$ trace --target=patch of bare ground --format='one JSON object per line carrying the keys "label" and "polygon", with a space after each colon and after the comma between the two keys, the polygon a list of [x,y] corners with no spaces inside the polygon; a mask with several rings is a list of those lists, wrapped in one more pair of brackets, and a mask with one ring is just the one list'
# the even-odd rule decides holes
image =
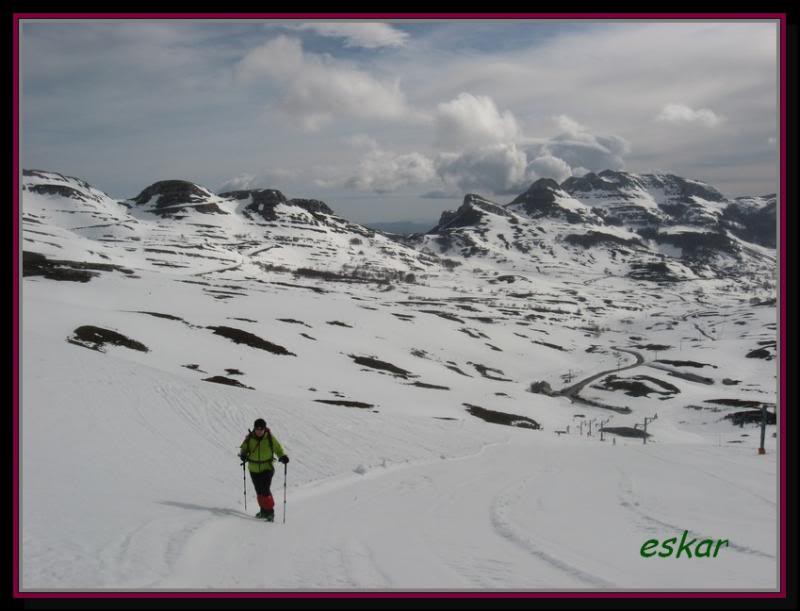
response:
{"label": "patch of bare ground", "polygon": [[48,259],[45,255],[28,251],[23,251],[22,269],[23,277],[34,276],[41,276],[47,279],[63,281],[88,282],[102,271],[118,271],[130,276],[135,273],[131,270],[117,265],[81,262],[68,260],[60,260]]}
{"label": "patch of bare ground", "polygon": [[416,377],[411,372],[384,361],[378,359],[373,357],[355,356],[357,355],[347,355],[358,364],[366,367],[382,371],[385,371],[397,376],[405,378],[412,377]]}
{"label": "patch of bare ground", "polygon": [[224,376],[217,375],[209,378],[204,378],[203,381],[205,381],[227,385],[242,388],[253,390],[253,388],[245,385],[238,381]]}
{"label": "patch of bare ground", "polygon": [[314,399],[315,402],[323,403],[326,404],[339,405],[353,408],[368,409],[375,407],[373,404],[363,402],[347,400],[330,400]]}
{"label": "patch of bare ground", "polygon": [[430,389],[447,390],[451,390],[450,387],[437,385],[417,381],[410,385],[416,386],[422,388]]}
{"label": "patch of bare ground", "polygon": [[513,382],[513,380],[507,378],[495,376],[492,375],[488,372],[493,372],[502,376],[506,374],[501,370],[489,367],[477,363],[467,362],[471,365],[484,377],[491,380],[500,381]]}
{"label": "patch of bare ground", "polygon": [[125,347],[131,349],[143,352],[149,352],[149,349],[142,343],[131,339],[122,334],[115,331],[90,325],[84,325],[75,329],[72,336],[67,338],[67,342],[77,345],[102,352],[105,352],[105,345],[108,344]]}
{"label": "patch of bare ground", "polygon": [[606,433],[611,433],[623,437],[638,438],[651,437],[651,433],[646,433],[640,429],[632,427],[602,427],[601,430]]}
{"label": "patch of bare ground", "polygon": [[275,354],[279,355],[298,356],[282,346],[272,343],[253,334],[242,330],[226,326],[208,326],[207,328],[212,330],[217,335],[228,338],[238,344],[240,343]]}
{"label": "patch of bare ground", "polygon": [[487,409],[482,407],[467,403],[463,403],[469,413],[487,422],[503,425],[537,430],[542,428],[535,420],[524,416]]}

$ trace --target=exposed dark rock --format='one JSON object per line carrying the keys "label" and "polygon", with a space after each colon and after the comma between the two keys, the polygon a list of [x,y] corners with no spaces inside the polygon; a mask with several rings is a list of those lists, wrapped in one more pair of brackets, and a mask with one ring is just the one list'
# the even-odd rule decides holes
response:
{"label": "exposed dark rock", "polygon": [[356,408],[366,409],[376,407],[372,404],[357,401],[343,400],[326,400],[314,399],[315,403],[316,402],[335,405],[339,405]]}
{"label": "exposed dark rock", "polygon": [[631,278],[637,280],[646,280],[654,282],[676,282],[684,279],[679,276],[663,261],[654,261],[640,262],[634,261],[630,263],[630,270],[627,275]]}
{"label": "exposed dark rock", "polygon": [[[634,376],[630,378],[620,378],[615,375],[610,375],[602,379],[600,383],[593,385],[593,387],[611,391],[618,390],[623,390],[626,395],[635,397],[644,396],[649,396],[650,392],[665,395],[676,394],[680,392],[678,388],[668,383],[649,376],[641,375]],[[644,383],[643,381],[649,382],[662,388],[665,390],[656,390]]]}
{"label": "exposed dark rock", "polygon": [[532,343],[540,344],[541,345],[554,349],[561,351],[567,352],[569,351],[560,346],[550,343],[537,340],[532,340]]}
{"label": "exposed dark rock", "polygon": [[638,344],[636,345],[632,345],[633,348],[636,348],[653,351],[664,351],[673,347],[669,345],[653,344]]}
{"label": "exposed dark rock", "polygon": [[[763,417],[762,410],[750,410],[731,413],[724,416],[723,419],[730,419],[733,425],[756,424],[761,424]],[[766,424],[775,425],[777,421],[775,412],[767,410],[766,413]]]}
{"label": "exposed dark rock", "polygon": [[535,420],[527,417],[483,408],[479,406],[463,403],[469,413],[487,422],[509,426],[537,430],[542,428]]}
{"label": "exposed dark rock", "polygon": [[547,381],[532,382],[529,388],[529,392],[540,394],[544,394],[550,396],[558,394],[559,393],[554,392],[550,385]]}
{"label": "exposed dark rock", "polygon": [[331,215],[335,213],[325,202],[314,199],[292,199],[287,202],[290,205],[299,207],[313,213],[317,213]]}
{"label": "exposed dark rock", "polygon": [[[70,182],[79,186],[87,190],[94,189],[88,182],[78,178],[61,174],[57,172],[37,170],[38,169],[23,169],[23,176],[33,176],[56,182]],[[24,185],[28,187],[32,185]]]}
{"label": "exposed dark rock", "polygon": [[104,348],[105,344],[120,346],[143,352],[149,352],[149,349],[142,343],[131,339],[115,331],[90,325],[84,325],[75,329],[72,337],[67,338],[67,342],[102,352],[105,352]]}
{"label": "exposed dark rock", "polygon": [[[606,169],[598,174],[589,173],[581,177],[572,177],[563,182],[561,186],[565,191],[578,197],[591,192],[593,199],[607,200],[605,205],[592,209],[597,215],[603,217],[605,223],[610,225],[619,224],[645,226],[642,228],[657,227],[665,221],[669,224],[687,223],[719,228],[719,213],[695,199],[721,203],[726,201],[724,196],[710,185],[669,174],[647,174],[639,175]],[[666,220],[636,201],[643,192],[657,193],[656,200],[661,212],[669,216]]]}
{"label": "exposed dark rock", "polygon": [[308,328],[311,328],[311,326],[304,322],[299,320],[289,318],[283,319],[285,318],[279,318],[278,321],[293,324],[299,324]]}
{"label": "exposed dark rock", "polygon": [[87,282],[98,275],[98,271],[118,271],[133,277],[133,271],[118,265],[49,259],[43,254],[27,251],[23,251],[23,276],[42,276],[50,280]]}
{"label": "exposed dark rock", "polygon": [[464,372],[459,368],[455,365],[451,364],[446,364],[445,367],[463,376],[468,377],[473,377]]}
{"label": "exposed dark rock", "polygon": [[688,372],[674,371],[667,371],[668,375],[689,381],[700,383],[708,385],[713,385],[715,381],[711,378],[705,377],[700,375]]}
{"label": "exposed dark rock", "polygon": [[775,356],[774,351],[767,348],[760,348],[751,351],[746,354],[746,358],[758,358],[768,360],[772,360]]}
{"label": "exposed dark rock", "polygon": [[385,361],[382,361],[372,357],[365,357],[353,355],[347,355],[358,364],[367,367],[388,372],[403,377],[415,376],[410,372]]}
{"label": "exposed dark rock", "polygon": [[283,355],[298,356],[282,346],[274,344],[248,332],[225,326],[209,326],[205,328],[213,330],[214,334],[228,338],[238,344],[242,343],[249,346],[270,352],[274,354]]}
{"label": "exposed dark rock", "polygon": [[445,319],[461,323],[466,322],[453,314],[445,312],[433,310],[419,310],[419,312],[424,313],[432,314],[440,317]]}
{"label": "exposed dark rock", "polygon": [[653,436],[649,433],[646,433],[641,429],[630,427],[602,427],[601,431],[618,435],[622,437],[641,438]]}
{"label": "exposed dark rock", "polygon": [[725,398],[721,399],[707,400],[703,402],[729,406],[744,407],[759,407],[765,406],[774,408],[774,404],[752,400],[747,400],[731,398]]}
{"label": "exposed dark rock", "polygon": [[690,259],[704,259],[712,255],[717,251],[726,253],[733,256],[739,255],[742,247],[722,231],[687,232],[674,233],[659,233],[654,240],[659,243],[665,243],[682,249],[682,257]]}
{"label": "exposed dark rock", "polygon": [[450,387],[431,384],[417,381],[410,385],[413,385],[422,388],[432,389],[445,390],[450,390]]}
{"label": "exposed dark rock", "polygon": [[696,362],[692,361],[674,360],[667,360],[659,359],[654,362],[660,363],[664,363],[669,365],[678,366],[685,366],[698,368],[702,368],[708,366],[716,369],[718,366],[710,364]]}
{"label": "exposed dark rock", "polygon": [[557,202],[558,196],[567,197],[567,193],[563,191],[556,181],[548,178],[542,178],[533,183],[529,189],[509,203],[506,207],[520,207],[530,218],[553,217],[563,218],[572,223],[582,223],[590,220],[595,221],[589,217],[577,213],[561,206]]}
{"label": "exposed dark rock", "polygon": [[462,206],[455,211],[447,211],[443,212],[437,225],[428,232],[432,234],[441,233],[444,231],[465,227],[473,227],[481,224],[481,221],[486,217],[486,212],[510,218],[513,216],[509,212],[502,207],[479,196],[474,194],[467,194],[464,199]]}
{"label": "exposed dark rock", "polygon": [[777,201],[774,193],[760,198],[762,205],[748,205],[747,201],[753,198],[740,198],[727,206],[723,212],[723,223],[726,228],[739,238],[770,248],[776,248],[777,225],[776,208]]}
{"label": "exposed dark rock", "polygon": [[204,203],[211,196],[210,192],[189,181],[177,180],[166,180],[154,183],[145,189],[136,197],[131,200],[139,205],[149,202],[152,198],[156,198],[154,208],[158,210],[167,207],[182,204]]}
{"label": "exposed dark rock", "polygon": [[82,201],[89,201],[89,198],[81,192],[71,187],[64,185],[42,184],[35,184],[33,185],[27,185],[26,189],[32,192],[45,195],[56,195]]}
{"label": "exposed dark rock", "polygon": [[185,322],[181,317],[176,316],[162,313],[146,311],[135,311],[138,313],[146,314],[152,316],[160,318]]}
{"label": "exposed dark rock", "polygon": [[570,177],[561,184],[562,188],[569,193],[575,193],[595,191],[605,191],[617,193],[622,189],[635,187],[636,185],[631,176],[622,172],[616,172],[609,170],[603,170],[599,175],[591,172],[579,177],[575,176]]}
{"label": "exposed dark rock", "polygon": [[589,231],[584,234],[570,234],[564,237],[564,241],[569,244],[573,244],[581,246],[585,248],[593,247],[602,244],[616,244],[624,246],[631,246],[644,247],[640,240],[633,238],[627,239],[614,235],[602,232],[594,231]]}
{"label": "exposed dark rock", "polygon": [[491,368],[484,365],[479,364],[475,363],[467,363],[472,365],[483,377],[497,381],[513,382],[513,380],[505,378],[490,375],[488,372],[492,372],[496,373],[500,375],[505,375],[503,371],[498,369]]}
{"label": "exposed dark rock", "polygon": [[252,200],[243,210],[244,215],[251,218],[256,214],[267,221],[271,221],[277,218],[275,207],[280,204],[284,204],[288,201],[280,191],[272,189],[255,189],[253,190],[242,190],[220,193],[219,196],[230,199],[241,200],[252,198]]}
{"label": "exposed dark rock", "polygon": [[212,377],[203,379],[205,381],[243,388],[252,390],[254,388],[247,386],[236,380],[222,376],[217,375]]}

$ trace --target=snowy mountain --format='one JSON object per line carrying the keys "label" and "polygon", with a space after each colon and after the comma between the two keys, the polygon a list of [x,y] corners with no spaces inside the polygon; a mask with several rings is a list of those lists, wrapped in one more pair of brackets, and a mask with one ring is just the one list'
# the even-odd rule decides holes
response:
{"label": "snowy mountain", "polygon": [[382,234],[340,218],[322,201],[303,199],[287,199],[280,191],[263,189],[216,194],[189,181],[167,180],[150,185],[134,198],[117,202],[78,179],[36,170],[25,170],[23,177],[24,208],[22,218],[24,250],[58,260],[65,259],[87,263],[104,263],[146,269],[170,268],[196,274],[229,268],[240,270],[244,275],[261,273],[265,268],[312,269],[360,276],[365,279],[423,271],[436,264],[435,259],[401,245]]}
{"label": "snowy mountain", "polygon": [[[218,193],[184,180],[162,180],[119,202],[82,180],[39,170],[22,172],[20,587],[24,590],[497,590],[775,589],[778,557],[778,461],[776,253],[746,219],[768,219],[774,197],[729,201],[707,185],[679,177],[603,172],[564,182],[540,181],[505,206],[471,193],[426,234],[390,235],[347,221],[318,200],[288,199],[274,188]],[[264,417],[292,460],[273,479],[277,524],[256,521],[255,494],[238,461],[238,446],[256,418]],[[728,540],[717,558],[648,558],[640,551],[648,540],[683,536],[694,540]],[[758,454],[761,415],[767,415],[765,455]]]}
{"label": "snowy mountain", "polygon": [[576,265],[582,270],[599,266],[607,273],[657,281],[669,281],[700,277],[721,277],[729,275],[757,275],[773,268],[776,260],[768,238],[775,235],[775,199],[761,198],[728,201],[714,188],[699,182],[670,175],[638,175],[619,172],[605,171],[601,173],[569,178],[561,185],[550,179],[539,179],[526,191],[504,206],[477,195],[467,195],[462,206],[456,211],[443,213],[439,223],[424,236],[415,236],[406,242],[426,251],[442,255],[486,255],[524,267],[534,262],[535,268]]}
{"label": "snowy mountain", "polygon": [[761,197],[754,197],[738,198],[724,209],[722,222],[733,234],[746,241],[770,248],[776,248],[777,235],[775,219],[776,215],[777,197],[773,194]]}

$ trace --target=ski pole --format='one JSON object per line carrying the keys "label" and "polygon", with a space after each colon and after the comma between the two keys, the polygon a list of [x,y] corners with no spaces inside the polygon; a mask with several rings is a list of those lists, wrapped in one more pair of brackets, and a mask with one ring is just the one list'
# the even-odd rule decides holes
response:
{"label": "ski pole", "polygon": [[246,491],[246,478],[245,463],[246,462],[242,461],[243,475],[244,497],[244,508],[246,512],[246,499],[247,498]]}
{"label": "ski pole", "polygon": [[286,483],[287,469],[287,465],[288,464],[284,463],[284,491],[283,510],[284,508],[283,515],[283,523],[285,523],[286,519]]}

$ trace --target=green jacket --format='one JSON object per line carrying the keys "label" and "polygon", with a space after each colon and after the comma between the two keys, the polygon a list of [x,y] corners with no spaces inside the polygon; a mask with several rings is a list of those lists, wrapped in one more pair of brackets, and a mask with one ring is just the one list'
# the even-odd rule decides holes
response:
{"label": "green jacket", "polygon": [[281,445],[268,428],[264,435],[259,439],[254,432],[249,433],[248,435],[240,446],[240,455],[244,455],[249,464],[249,469],[251,473],[259,473],[265,471],[274,469],[273,462],[276,457],[283,457],[285,453]]}

